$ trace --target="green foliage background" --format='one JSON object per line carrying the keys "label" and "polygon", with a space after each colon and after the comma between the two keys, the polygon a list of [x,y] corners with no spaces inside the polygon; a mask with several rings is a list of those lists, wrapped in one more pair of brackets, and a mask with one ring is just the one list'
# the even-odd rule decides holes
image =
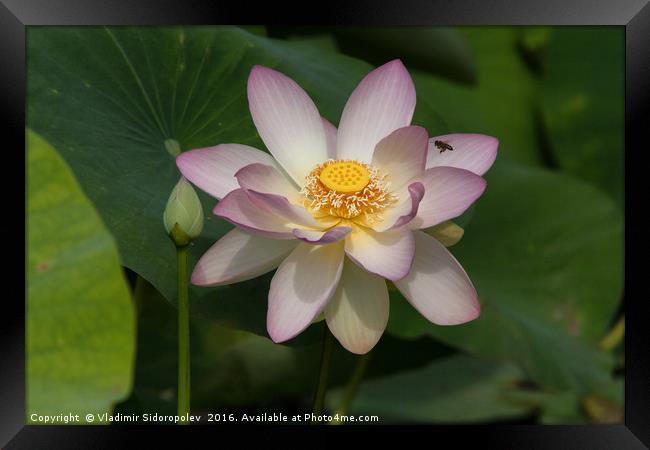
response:
{"label": "green foliage background", "polygon": [[[453,132],[485,133],[500,138],[499,158],[486,177],[489,189],[463,221],[464,240],[451,249],[474,280],[484,311],[479,320],[457,327],[438,327],[421,318],[395,290],[391,290],[391,315],[387,332],[376,349],[351,412],[378,414],[383,422],[474,422],[513,421],[557,423],[622,420],[622,347],[603,349],[599,343],[622,313],[623,269],[623,29],[610,27],[570,28],[339,28],[227,27],[71,28],[33,27],[28,30],[28,127],[50,143],[30,137],[28,177],[35,186],[71,170],[57,190],[80,193],[89,205],[69,224],[38,220],[39,208],[57,208],[59,200],[28,191],[29,248],[28,359],[29,412],[59,407],[74,412],[100,412],[119,402],[117,412],[175,412],[176,346],[174,247],[162,227],[162,210],[179,174],[174,163],[176,152],[230,141],[264,148],[249,116],[245,81],[254,63],[274,67],[292,77],[310,94],[323,116],[336,124],[347,98],[361,78],[375,66],[399,56],[414,77],[418,98],[414,123],[425,126],[431,136]],[[317,371],[322,322],[286,345],[275,345],[266,337],[265,318],[269,275],[222,288],[191,288],[193,410],[303,413],[308,411]],[[81,242],[61,241],[50,257],[62,259],[83,244],[99,251],[102,243],[115,242],[120,262],[98,252],[92,263],[80,257],[68,260],[57,280],[70,292],[39,291],[42,246],[63,227]],[[334,354],[329,408],[334,411],[357,358],[338,347]],[[190,250],[190,265],[232,226],[207,213],[205,230]],[[57,344],[58,357],[45,361],[40,353],[55,326],[48,311],[59,301],[68,303],[56,328],[70,337]],[[57,361],[71,360],[100,329],[108,333],[100,348],[84,354],[84,369],[73,364],[59,372]],[[63,162],[45,167],[30,164],[43,147]],[[129,273],[131,294],[120,284],[119,265]],[[133,333],[128,298],[136,306],[137,336]],[[97,296],[93,276],[108,284],[103,296]],[[215,201],[200,192],[206,214]],[[54,396],[42,386],[62,386]],[[107,395],[107,377],[118,381]],[[72,228],[97,223],[93,231]]]}

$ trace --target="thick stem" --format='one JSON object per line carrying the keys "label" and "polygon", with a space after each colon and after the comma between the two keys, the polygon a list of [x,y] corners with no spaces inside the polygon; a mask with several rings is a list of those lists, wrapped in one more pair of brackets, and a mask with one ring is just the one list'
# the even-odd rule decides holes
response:
{"label": "thick stem", "polygon": [[[178,278],[178,387],[178,416],[183,417],[190,412],[190,341],[189,318],[188,284],[187,267],[187,260],[188,246],[177,246]],[[188,422],[181,420],[178,424],[188,424]]]}
{"label": "thick stem", "polygon": [[[333,345],[333,336],[325,323],[323,328],[325,329],[323,338],[322,347],[320,367],[317,389],[314,398],[313,408],[312,411],[314,416],[317,416],[321,414],[323,410],[327,385],[327,381],[331,356]],[[316,421],[312,420],[312,424],[317,423]]]}
{"label": "thick stem", "polygon": [[[369,362],[371,353],[370,352],[361,356],[358,360],[353,373],[347,385],[344,396],[333,417],[344,415],[348,413],[349,408],[357,394],[359,386],[364,375]],[[333,424],[340,424],[341,422],[333,419],[330,423]]]}

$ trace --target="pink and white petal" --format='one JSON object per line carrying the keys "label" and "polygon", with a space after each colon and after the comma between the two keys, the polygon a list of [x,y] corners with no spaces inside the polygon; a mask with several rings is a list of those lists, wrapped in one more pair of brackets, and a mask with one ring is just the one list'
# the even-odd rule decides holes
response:
{"label": "pink and white petal", "polygon": [[367,272],[348,260],[344,264],[343,272],[337,289],[331,300],[325,308],[325,317],[330,330],[345,349],[356,354],[364,354],[368,352],[377,344],[387,325],[389,314],[389,297],[386,282],[382,278]]}
{"label": "pink and white petal", "polygon": [[253,190],[258,192],[276,194],[284,196],[290,201],[296,201],[299,197],[299,191],[293,183],[288,179],[276,168],[268,165],[254,163],[241,168],[235,175],[240,187],[246,190]]}
{"label": "pink and white petal", "polygon": [[301,227],[320,229],[324,228],[323,224],[316,219],[301,205],[290,203],[287,198],[280,195],[263,193],[252,190],[246,190],[247,195],[253,204],[260,208],[284,221],[288,226],[297,225]]}
{"label": "pink and white petal", "polygon": [[398,202],[385,212],[383,216],[383,221],[372,227],[375,231],[382,232],[400,227],[409,223],[416,215],[419,209],[419,205],[425,194],[425,189],[422,183],[418,182],[410,183],[407,188],[403,188],[398,195]]}
{"label": "pink and white petal", "polygon": [[410,270],[415,251],[413,233],[409,228],[403,228],[380,233],[368,228],[354,227],[353,231],[345,239],[345,250],[348,257],[367,271],[393,281],[403,278]]}
{"label": "pink and white petal", "polygon": [[427,228],[438,224],[461,215],[478,198],[482,195],[486,187],[486,182],[483,178],[468,170],[450,167],[435,167],[426,170],[424,174],[416,179],[424,185],[425,193],[419,204],[417,214],[410,222],[408,226],[413,229]]}
{"label": "pink and white petal", "polygon": [[[434,137],[429,140],[426,168],[443,166],[454,167],[468,170],[478,175],[483,175],[492,165],[496,158],[499,142],[497,138],[491,136],[479,134],[466,134],[460,133]],[[441,150],[434,145],[436,141],[444,142],[452,146],[453,150],[446,150],[441,153]]]}
{"label": "pink and white petal", "polygon": [[328,244],[336,242],[344,238],[352,231],[352,227],[335,227],[325,231],[321,231],[302,229],[297,228],[293,230],[293,233],[296,238],[309,243],[322,245],[323,244]]}
{"label": "pink and white petal", "polygon": [[415,89],[411,77],[400,60],[396,59],[385,64],[369,73],[358,85],[349,98],[343,111],[339,125],[337,137],[337,158],[342,159],[356,159],[369,163],[377,143],[396,129],[410,125],[415,107],[416,99]]}
{"label": "pink and white petal", "polygon": [[270,154],[246,145],[234,144],[222,144],[212,147],[191,150],[181,153],[176,159],[176,163],[183,176],[205,192],[219,199],[224,198],[230,191],[240,188],[234,175],[243,167],[256,162],[278,168],[277,164]]}
{"label": "pink and white petal", "polygon": [[336,159],[336,150],[337,128],[333,124],[326,119],[321,117],[323,124],[326,138],[327,150],[327,154],[329,159]]}
{"label": "pink and white petal", "polygon": [[253,235],[235,228],[225,235],[207,250],[197,263],[192,274],[191,280],[193,284],[201,286],[214,286],[230,284],[254,278],[275,269],[286,256],[298,245],[299,241],[295,240],[288,240],[270,239]]}
{"label": "pink and white petal", "polygon": [[420,175],[424,172],[428,145],[428,133],[424,128],[417,126],[408,126],[396,130],[382,140],[376,145],[372,159],[372,165],[384,170],[388,175],[387,180],[391,182],[391,190],[398,190],[413,178]]}
{"label": "pink and white petal", "polygon": [[463,268],[448,250],[434,238],[422,232],[415,231],[416,251],[413,267],[407,276],[394,283],[408,301],[428,320],[439,325],[458,325],[476,319],[480,314],[480,305],[476,291],[472,283]]}
{"label": "pink and white petal", "polygon": [[267,318],[267,331],[274,342],[283,342],[294,337],[304,330],[321,312],[334,293],[339,282],[342,270],[344,257],[343,242],[322,246],[300,243],[294,250],[279,266],[271,282],[269,293],[269,300]]}
{"label": "pink and white petal", "polygon": [[304,90],[294,81],[285,75],[272,69],[255,65],[251,71],[248,81],[248,99],[252,118],[260,136],[273,156],[299,186],[303,185],[305,177],[314,166],[327,159],[327,146],[325,132],[320,114],[313,102]]}
{"label": "pink and white petal", "polygon": [[252,202],[246,192],[242,188],[229,192],[213,209],[214,214],[229,221],[236,226],[257,235],[275,239],[295,239],[291,227],[287,226],[287,222],[263,209],[260,208]]}

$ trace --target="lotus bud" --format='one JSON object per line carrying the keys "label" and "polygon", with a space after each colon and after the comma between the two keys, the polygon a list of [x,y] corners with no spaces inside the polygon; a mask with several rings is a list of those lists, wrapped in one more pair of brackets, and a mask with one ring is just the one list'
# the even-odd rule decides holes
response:
{"label": "lotus bud", "polygon": [[461,240],[464,233],[463,227],[462,228],[451,221],[447,221],[433,227],[423,230],[426,233],[440,241],[444,246],[449,247],[454,245]]}
{"label": "lotus bud", "polygon": [[182,176],[172,191],[166,206],[163,217],[165,229],[177,246],[189,245],[190,241],[199,236],[203,227],[204,217],[201,203],[195,191],[189,182]]}

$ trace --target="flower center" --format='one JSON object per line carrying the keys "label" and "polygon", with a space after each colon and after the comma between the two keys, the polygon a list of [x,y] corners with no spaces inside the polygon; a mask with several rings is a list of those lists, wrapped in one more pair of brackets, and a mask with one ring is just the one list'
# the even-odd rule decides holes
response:
{"label": "flower center", "polygon": [[384,210],[395,202],[396,198],[390,191],[390,186],[386,179],[387,174],[381,172],[376,168],[362,162],[351,160],[327,160],[314,168],[306,178],[305,184],[301,192],[303,199],[303,203],[312,213],[316,217],[333,216],[352,220],[365,226],[382,220],[381,214]]}
{"label": "flower center", "polygon": [[324,168],[320,174],[319,178],[322,184],[328,188],[341,193],[350,193],[360,191],[367,186],[370,180],[370,175],[368,169],[363,165],[354,161],[337,161]]}

